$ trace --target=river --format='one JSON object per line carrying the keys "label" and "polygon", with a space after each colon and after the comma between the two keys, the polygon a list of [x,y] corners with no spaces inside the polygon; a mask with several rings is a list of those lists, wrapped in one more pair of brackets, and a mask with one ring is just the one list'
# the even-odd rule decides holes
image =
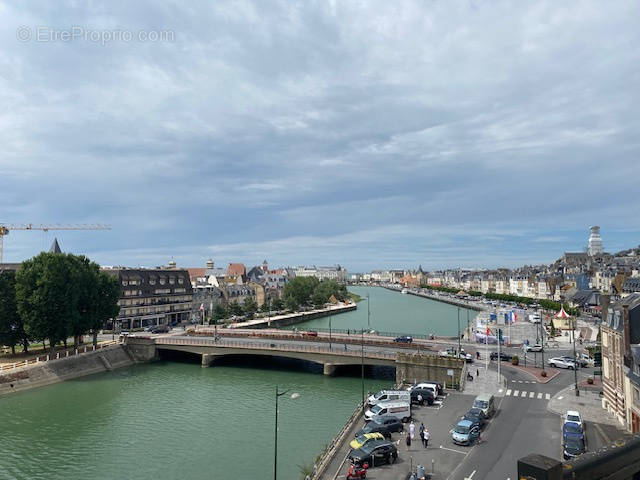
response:
{"label": "river", "polygon": [[[343,329],[354,329],[369,328],[382,332],[394,332],[415,335],[427,335],[432,334],[446,336],[457,336],[458,326],[458,308],[449,304],[428,299],[409,294],[403,294],[380,287],[350,286],[349,290],[361,296],[363,300],[358,303],[358,309],[331,317],[332,328]],[[329,317],[323,317],[294,325],[298,328],[329,328]],[[464,330],[467,326],[467,318],[472,325],[477,312],[460,307],[460,329]],[[369,315],[367,311],[367,302],[369,302]]]}
{"label": "river", "polygon": [[[279,450],[279,479],[290,480],[302,478],[300,466],[312,465],[315,457],[339,430],[361,398],[361,380],[356,371],[350,376],[324,377],[320,367],[300,363],[246,359],[243,363],[219,365],[204,369],[197,363],[165,361],[108,372],[0,398],[0,480],[44,480],[90,478],[94,479],[189,480],[205,479],[226,480],[271,478],[273,470],[274,402],[275,386],[301,394],[296,400],[287,395],[280,398]],[[456,333],[457,309],[452,306],[384,290],[353,287],[354,292],[364,296],[370,291],[371,327],[383,331],[396,330],[414,334],[430,332],[448,336]],[[357,311],[335,316],[332,324],[337,328],[356,328],[366,325],[366,301],[362,301]],[[376,378],[365,378],[365,389],[373,391],[393,384],[392,378],[380,369]],[[318,319],[318,326],[328,319]]]}

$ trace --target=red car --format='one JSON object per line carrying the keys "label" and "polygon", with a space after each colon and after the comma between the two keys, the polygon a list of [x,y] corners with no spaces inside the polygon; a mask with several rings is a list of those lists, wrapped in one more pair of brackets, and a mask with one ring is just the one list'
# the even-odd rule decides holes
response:
{"label": "red car", "polygon": [[317,337],[318,336],[318,332],[316,331],[306,331],[308,332],[303,332],[303,336],[313,337]]}

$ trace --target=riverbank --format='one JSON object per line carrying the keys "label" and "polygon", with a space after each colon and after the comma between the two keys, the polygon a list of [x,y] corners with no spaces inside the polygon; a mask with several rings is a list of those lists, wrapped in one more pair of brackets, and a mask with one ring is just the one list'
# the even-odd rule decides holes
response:
{"label": "riverbank", "polygon": [[383,288],[393,291],[402,292],[403,290],[408,294],[413,295],[456,306],[480,312],[489,310],[486,306],[460,299],[436,294],[428,293],[423,289],[406,289],[402,287],[387,285],[383,285]]}
{"label": "riverbank", "polygon": [[239,328],[256,328],[279,327],[288,326],[318,318],[330,316],[352,311],[357,309],[357,305],[353,303],[333,305],[322,309],[318,309],[302,312],[297,312],[281,315],[272,316],[267,318],[262,318],[231,324],[226,327],[234,329]]}
{"label": "riverbank", "polygon": [[129,353],[122,344],[112,344],[96,350],[67,357],[55,359],[22,363],[12,368],[3,370],[0,374],[0,396],[49,385],[60,382],[133,365],[137,362]]}

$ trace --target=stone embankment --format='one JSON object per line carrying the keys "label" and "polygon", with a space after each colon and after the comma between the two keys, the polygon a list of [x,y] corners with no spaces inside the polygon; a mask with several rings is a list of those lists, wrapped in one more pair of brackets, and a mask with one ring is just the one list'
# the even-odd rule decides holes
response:
{"label": "stone embankment", "polygon": [[[406,293],[409,294],[449,304],[476,311],[486,311],[489,309],[485,306],[480,304],[449,296],[440,295],[429,293],[422,289],[406,289]],[[383,287],[389,290],[401,292],[404,288],[392,286],[385,286]]]}
{"label": "stone embankment", "polygon": [[357,304],[353,303],[347,303],[345,304],[333,305],[326,308],[294,313],[265,317],[238,323],[230,324],[228,328],[256,328],[279,327],[292,325],[314,319],[347,312],[352,311],[357,309]]}
{"label": "stone embankment", "polygon": [[9,369],[5,367],[0,373],[0,396],[56,383],[84,376],[107,371],[132,365],[137,362],[134,356],[128,351],[124,345],[115,343],[96,350],[63,358],[39,361],[35,363],[21,364]]}

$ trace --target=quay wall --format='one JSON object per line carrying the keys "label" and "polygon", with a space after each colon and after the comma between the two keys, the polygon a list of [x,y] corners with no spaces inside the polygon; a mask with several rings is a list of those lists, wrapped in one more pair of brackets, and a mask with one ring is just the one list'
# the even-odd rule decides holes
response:
{"label": "quay wall", "polygon": [[333,307],[328,309],[315,310],[307,312],[301,312],[267,318],[262,318],[258,320],[254,320],[230,325],[229,328],[263,328],[288,326],[314,319],[349,312],[357,309],[357,304],[354,303],[337,307]]}
{"label": "quay wall", "polygon": [[[486,308],[482,306],[459,300],[448,297],[443,297],[438,295],[434,295],[408,290],[407,293],[412,295],[421,297],[440,302],[445,303],[480,312],[486,310]],[[382,287],[394,291],[400,292],[402,290],[400,289],[387,286]]]}
{"label": "quay wall", "polygon": [[132,365],[136,362],[131,354],[127,351],[125,346],[118,344],[94,351],[46,362],[42,362],[22,369],[3,371],[0,375],[0,396],[44,386],[93,374],[107,371]]}

